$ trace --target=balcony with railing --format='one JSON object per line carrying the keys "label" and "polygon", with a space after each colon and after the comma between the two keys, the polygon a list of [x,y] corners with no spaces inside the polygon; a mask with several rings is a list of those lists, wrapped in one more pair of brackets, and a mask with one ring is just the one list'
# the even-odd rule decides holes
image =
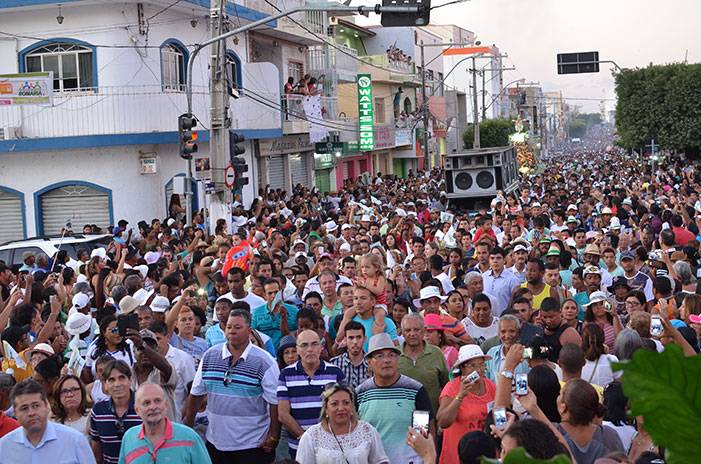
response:
{"label": "balcony with railing", "polygon": [[374,80],[384,80],[401,83],[407,85],[420,85],[420,78],[416,71],[415,63],[409,59],[399,59],[391,58],[386,54],[372,55],[360,56],[359,72],[373,73]]}
{"label": "balcony with railing", "polygon": [[332,45],[315,46],[307,50],[306,63],[307,72],[314,76],[324,75],[329,76],[334,72],[338,78],[338,81],[354,82],[358,71],[358,57],[356,49],[340,44],[335,43]]}
{"label": "balcony with railing", "polygon": [[[82,91],[54,93],[52,105],[0,106],[0,124],[6,139],[30,139],[81,136],[155,133],[177,131],[177,117],[187,111],[185,92],[164,90],[158,85],[148,86],[127,86],[101,87]],[[267,129],[279,129],[281,125],[279,114],[243,94],[238,100],[231,100],[233,118],[232,125],[240,130]],[[209,127],[210,94],[207,86],[193,87],[193,112],[201,122],[197,127],[201,130]],[[257,91],[257,98],[262,97],[275,102],[279,94]]]}
{"label": "balcony with railing", "polygon": [[[310,123],[316,123],[323,126],[330,131],[334,131],[338,132],[342,131],[351,130],[357,125],[357,122],[350,121],[345,115],[339,112],[338,97],[310,96],[291,94],[281,96],[281,103],[283,114],[283,134],[289,134],[309,132]],[[318,99],[320,107],[320,112],[316,112],[314,102],[309,99]]]}
{"label": "balcony with railing", "polygon": [[[278,19],[276,28],[261,30],[264,34],[299,43],[310,45],[321,44],[327,35],[328,17],[326,12],[318,11],[312,11],[310,12],[300,12]],[[245,6],[270,15],[276,14],[282,11],[290,10],[295,7],[303,6],[309,3],[304,0],[245,0],[236,2]]]}

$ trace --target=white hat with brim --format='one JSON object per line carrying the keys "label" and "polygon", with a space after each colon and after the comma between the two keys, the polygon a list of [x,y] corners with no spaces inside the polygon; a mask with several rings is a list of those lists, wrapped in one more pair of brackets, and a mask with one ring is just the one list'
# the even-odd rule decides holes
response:
{"label": "white hat with brim", "polygon": [[167,297],[159,295],[152,300],[150,307],[153,312],[160,313],[165,313],[170,307],[170,303]]}
{"label": "white hat with brim", "polygon": [[72,336],[79,335],[84,333],[90,330],[92,323],[92,316],[77,312],[75,312],[68,316],[65,327],[67,332]]}
{"label": "white hat with brim", "polygon": [[370,338],[368,346],[368,351],[365,356],[367,358],[373,354],[380,351],[387,349],[394,350],[397,354],[401,354],[400,350],[394,343],[391,338],[389,334],[385,333],[381,333],[374,335]]}
{"label": "white hat with brim", "polygon": [[40,343],[36,345],[28,352],[29,357],[31,357],[34,352],[38,352],[46,354],[48,356],[54,356],[55,352],[53,348],[49,344],[45,343]]}
{"label": "white hat with brim", "polygon": [[591,305],[592,304],[601,302],[608,301],[608,297],[607,296],[604,292],[600,291],[596,291],[591,294],[589,298],[590,298],[588,303],[582,305],[582,306],[587,307]]}
{"label": "white hat with brim", "polygon": [[432,286],[428,286],[421,289],[419,298],[413,300],[413,303],[416,308],[422,308],[422,303],[421,305],[422,300],[426,300],[434,297],[439,298],[442,303],[448,298],[441,295],[440,291],[438,287]]}
{"label": "white hat with brim", "polygon": [[483,358],[485,360],[489,360],[493,358],[485,354],[479,346],[475,344],[469,344],[460,347],[458,358],[454,364],[452,368],[454,369],[469,361],[473,359],[479,358]]}

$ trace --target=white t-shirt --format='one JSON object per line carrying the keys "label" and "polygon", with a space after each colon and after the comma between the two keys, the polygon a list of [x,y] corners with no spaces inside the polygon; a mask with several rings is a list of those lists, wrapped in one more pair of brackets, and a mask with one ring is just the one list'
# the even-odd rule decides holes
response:
{"label": "white t-shirt", "polygon": [[491,324],[487,327],[478,327],[468,316],[461,321],[465,328],[468,334],[478,345],[482,344],[485,340],[498,335],[498,325],[499,319],[493,316]]}
{"label": "white t-shirt", "polygon": [[[264,299],[250,292],[243,298],[235,298],[231,292],[229,292],[221,297],[229,299],[233,303],[241,301],[244,301],[249,304],[251,311],[256,308],[262,306],[267,302]],[[219,322],[215,310],[213,316],[213,321]]]}
{"label": "white t-shirt", "polygon": [[598,360],[599,361],[591,361],[587,360],[585,365],[582,370],[581,378],[591,383],[604,387],[615,380],[616,377],[613,372],[611,366],[612,361],[617,363],[618,359],[616,356],[608,354],[602,354]]}
{"label": "white t-shirt", "polygon": [[[103,355],[109,355],[115,359],[122,360],[132,368],[135,362],[135,357],[133,344],[130,339],[125,339],[128,346],[128,351],[105,352]],[[97,347],[97,338],[90,345],[87,350],[85,367],[87,367],[91,369],[93,376],[96,376],[95,363],[100,356],[94,357]]]}
{"label": "white t-shirt", "polygon": [[196,370],[190,355],[179,348],[169,345],[168,350],[165,357],[173,367],[177,375],[177,380],[174,393],[176,420],[179,422],[180,417],[189,393],[188,384],[194,380]]}

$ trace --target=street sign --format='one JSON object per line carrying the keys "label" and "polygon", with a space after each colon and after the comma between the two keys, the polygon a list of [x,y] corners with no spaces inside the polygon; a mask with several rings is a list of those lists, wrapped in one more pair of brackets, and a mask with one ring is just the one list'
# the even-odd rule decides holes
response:
{"label": "street sign", "polygon": [[232,188],[234,184],[235,180],[235,176],[236,174],[234,168],[230,165],[225,168],[225,172],[224,176],[225,184],[228,188]]}
{"label": "street sign", "polygon": [[599,52],[593,52],[563,53],[557,55],[557,66],[558,74],[567,74],[590,73],[599,72]]}

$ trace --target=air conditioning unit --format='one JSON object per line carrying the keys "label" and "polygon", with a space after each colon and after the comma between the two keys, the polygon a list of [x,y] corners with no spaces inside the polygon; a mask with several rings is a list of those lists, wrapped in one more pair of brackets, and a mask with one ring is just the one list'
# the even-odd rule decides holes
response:
{"label": "air conditioning unit", "polygon": [[22,128],[19,126],[6,126],[4,127],[0,127],[0,140],[12,140],[22,138]]}

